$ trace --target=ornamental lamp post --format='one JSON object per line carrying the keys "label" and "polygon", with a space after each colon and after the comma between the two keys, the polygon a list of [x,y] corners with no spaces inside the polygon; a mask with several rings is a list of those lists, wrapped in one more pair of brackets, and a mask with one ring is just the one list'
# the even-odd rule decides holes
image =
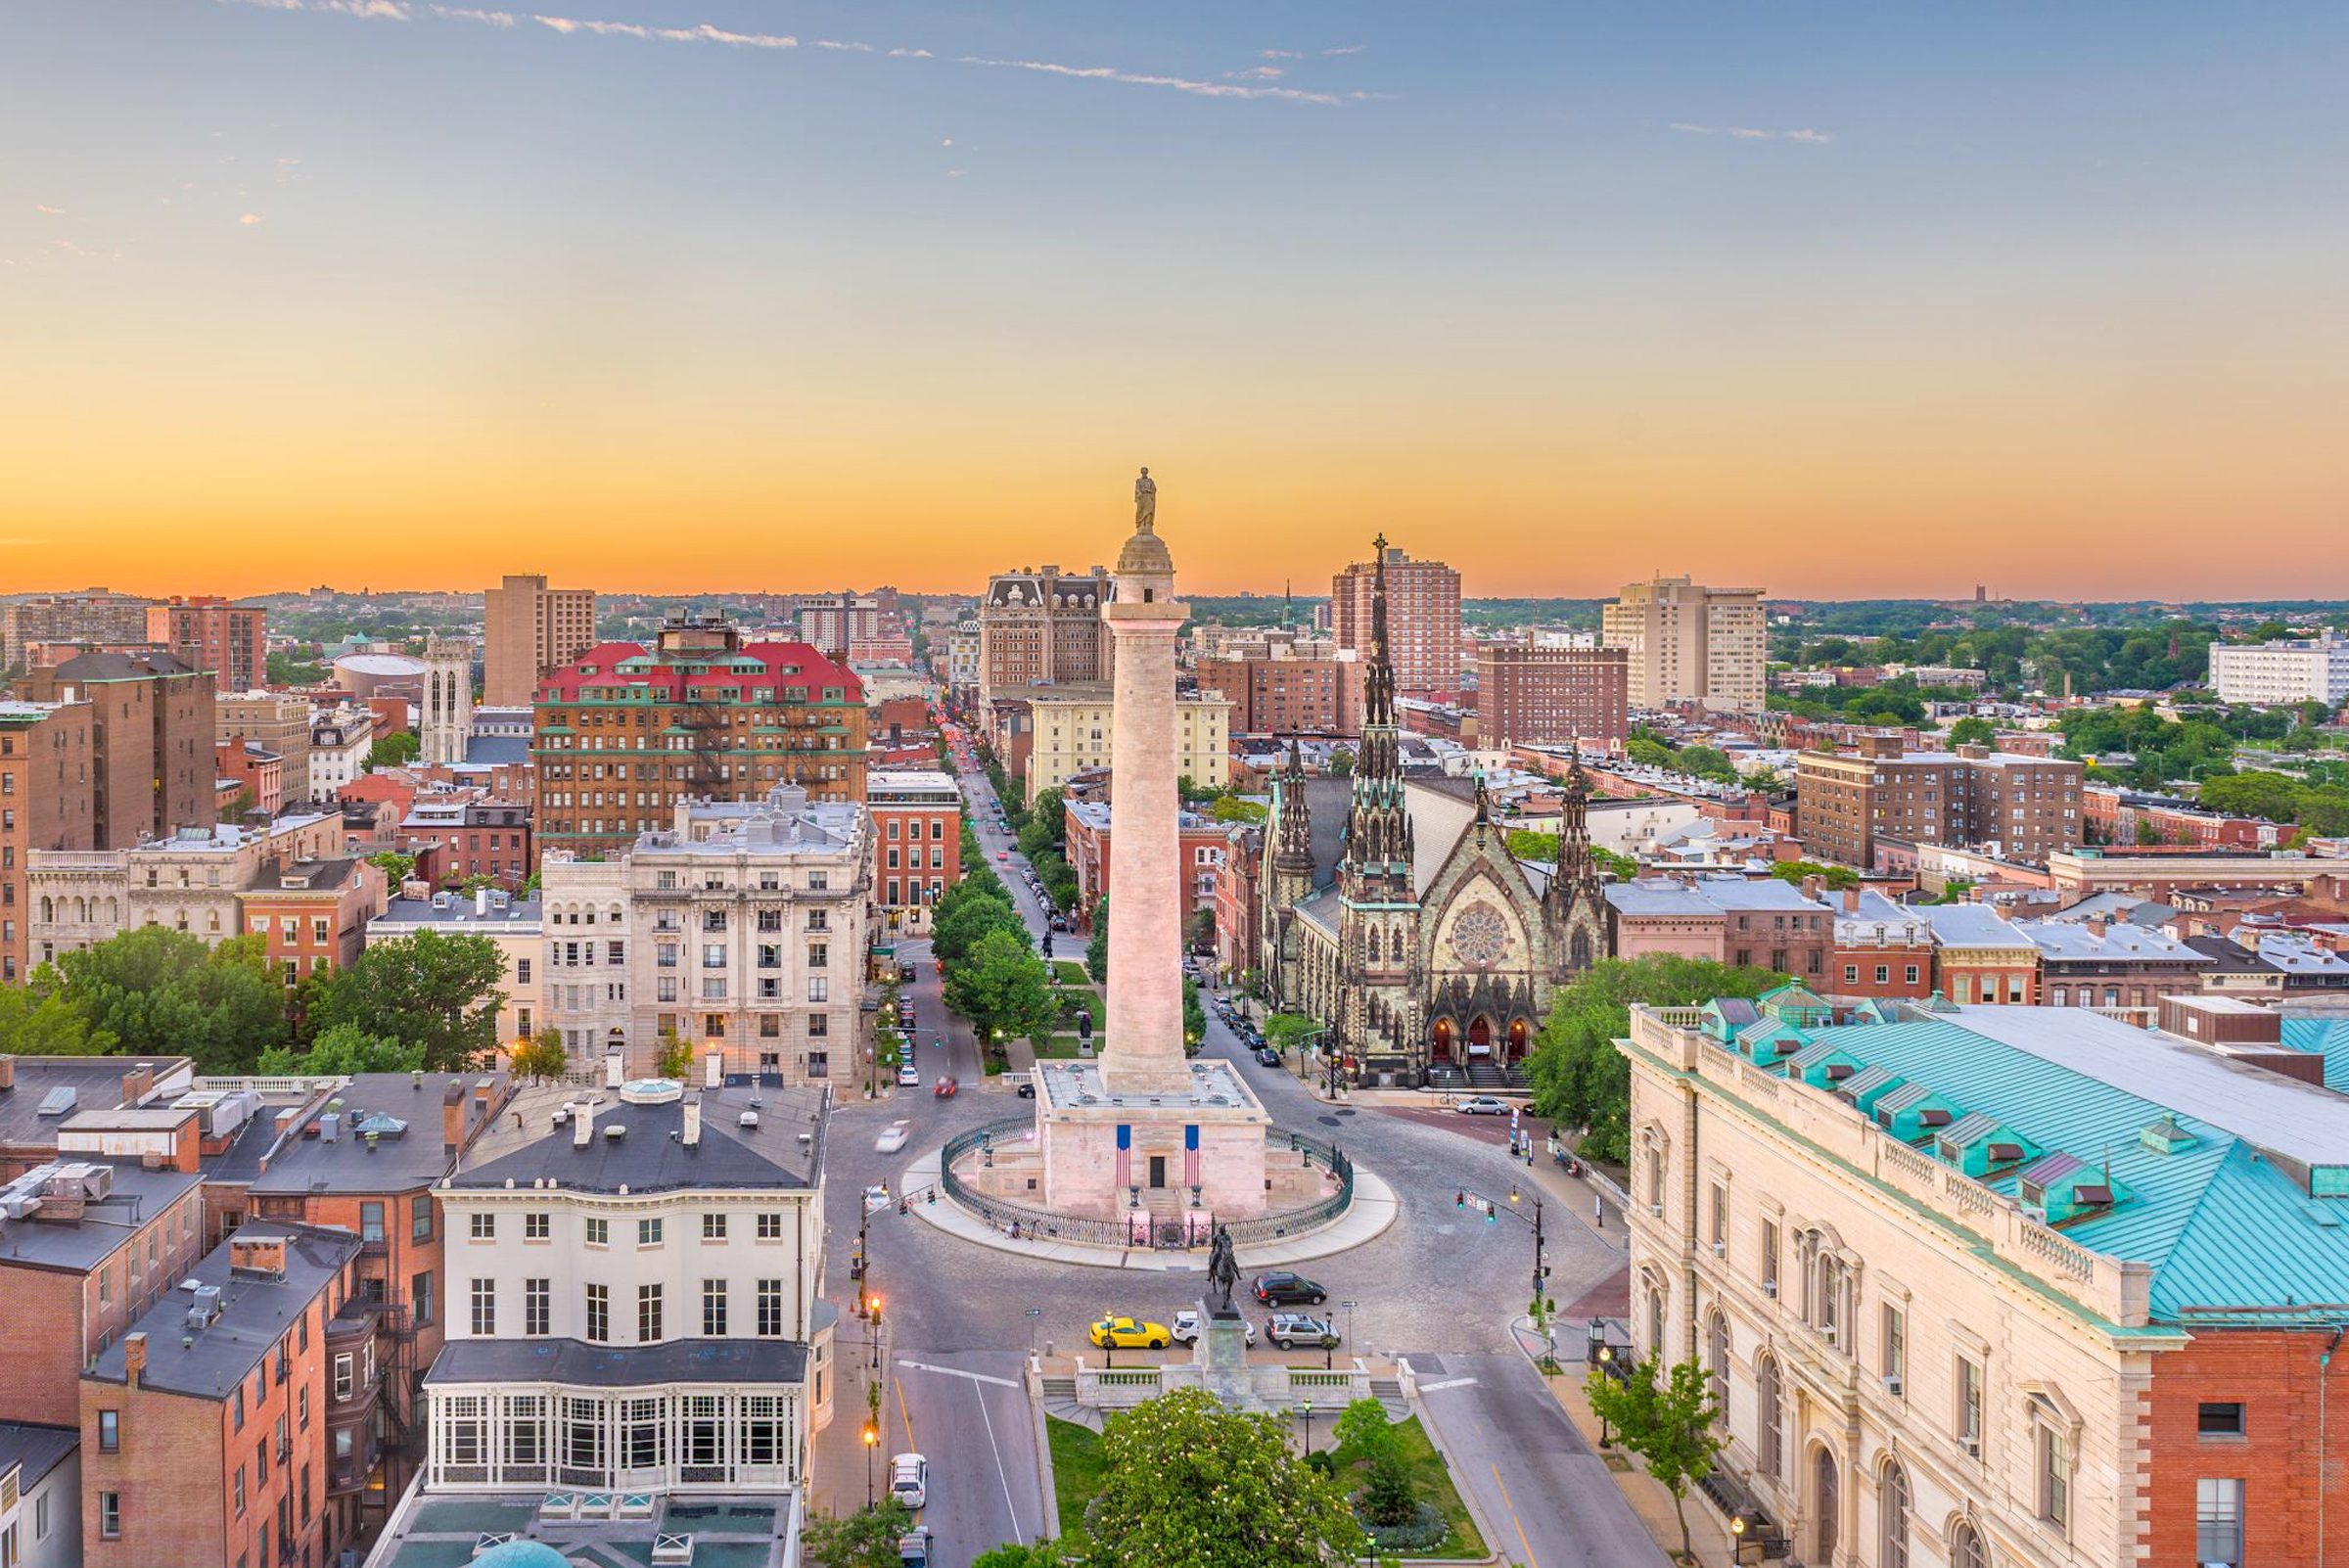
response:
{"label": "ornamental lamp post", "polygon": [[876,1506],[875,1483],[875,1455],[879,1440],[878,1425],[869,1418],[862,1427],[861,1435],[867,1453],[868,1490],[867,1510]]}
{"label": "ornamental lamp post", "polygon": [[[1597,1348],[1596,1357],[1603,1377],[1612,1377],[1613,1348],[1602,1341]],[[1611,1449],[1611,1436],[1606,1416],[1601,1409],[1599,1413],[1601,1424],[1600,1449],[1605,1450]]]}

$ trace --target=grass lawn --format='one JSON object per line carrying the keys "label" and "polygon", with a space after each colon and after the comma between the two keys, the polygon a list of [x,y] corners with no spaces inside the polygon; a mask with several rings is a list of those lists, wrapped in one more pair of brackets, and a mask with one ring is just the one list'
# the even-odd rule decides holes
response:
{"label": "grass lawn", "polygon": [[1063,988],[1057,994],[1067,1016],[1073,1021],[1075,1013],[1080,1010],[1091,1016],[1097,1030],[1103,1015],[1103,1000],[1099,993],[1089,989]]}
{"label": "grass lawn", "polygon": [[1086,1506],[1102,1486],[1105,1474],[1101,1435],[1082,1425],[1049,1416],[1045,1417],[1059,1519],[1059,1533],[1065,1538],[1082,1532]]}
{"label": "grass lawn", "polygon": [[[1451,1529],[1439,1546],[1420,1554],[1428,1557],[1471,1559],[1486,1556],[1487,1548],[1450,1475],[1447,1464],[1426,1434],[1416,1415],[1395,1425],[1393,1429],[1400,1442],[1402,1453],[1410,1471],[1414,1496],[1441,1510]],[[1349,1479],[1359,1481],[1359,1470]]]}
{"label": "grass lawn", "polygon": [[1076,1059],[1081,1056],[1080,1037],[1075,1034],[1062,1034],[1049,1037],[1047,1044],[1036,1052],[1039,1059]]}
{"label": "grass lawn", "polygon": [[1052,962],[1052,968],[1064,985],[1088,987],[1093,983],[1082,962],[1055,958]]}

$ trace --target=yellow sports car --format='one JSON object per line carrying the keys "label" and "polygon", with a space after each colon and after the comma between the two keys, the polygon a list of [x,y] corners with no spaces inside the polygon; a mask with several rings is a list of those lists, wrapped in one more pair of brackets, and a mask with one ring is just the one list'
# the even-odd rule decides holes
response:
{"label": "yellow sports car", "polygon": [[1172,1337],[1169,1328],[1164,1324],[1123,1316],[1106,1316],[1090,1325],[1089,1339],[1096,1348],[1163,1348],[1169,1345]]}

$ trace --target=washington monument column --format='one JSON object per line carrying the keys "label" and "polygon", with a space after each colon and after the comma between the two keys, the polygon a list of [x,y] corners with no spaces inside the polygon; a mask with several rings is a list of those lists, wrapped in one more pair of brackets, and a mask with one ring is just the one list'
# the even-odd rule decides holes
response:
{"label": "washington monument column", "polygon": [[1120,1096],[1188,1093],[1191,1077],[1184,1052],[1181,935],[1183,889],[1179,851],[1176,745],[1175,643],[1188,610],[1174,598],[1172,555],[1155,532],[1156,487],[1145,467],[1135,484],[1136,529],[1116,562],[1114,594],[1102,612],[1114,640],[1113,827],[1109,885],[1112,904],[1106,1023],[1100,1068],[1105,1086]]}

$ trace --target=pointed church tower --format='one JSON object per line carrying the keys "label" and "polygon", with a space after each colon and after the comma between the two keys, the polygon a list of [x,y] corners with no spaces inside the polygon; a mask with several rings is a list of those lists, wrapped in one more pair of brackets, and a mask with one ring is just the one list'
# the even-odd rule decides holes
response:
{"label": "pointed church tower", "polygon": [[1586,972],[1609,951],[1607,908],[1588,830],[1589,780],[1581,765],[1578,751],[1566,781],[1554,870],[1543,898],[1543,912],[1562,980],[1570,981]]}
{"label": "pointed church tower", "polygon": [[1405,1058],[1416,1055],[1416,1002],[1410,991],[1419,968],[1417,946],[1418,911],[1412,872],[1413,833],[1406,806],[1394,706],[1396,681],[1388,647],[1387,540],[1376,538],[1368,668],[1364,679],[1364,715],[1338,875],[1341,968],[1338,1016],[1330,1021],[1339,1047],[1359,1067],[1364,1057]]}
{"label": "pointed church tower", "polygon": [[1283,765],[1273,776],[1271,833],[1266,847],[1258,928],[1265,948],[1260,961],[1267,992],[1281,1011],[1302,1011],[1296,964],[1298,945],[1294,923],[1296,907],[1313,896],[1314,871],[1305,775],[1299,745],[1293,737]]}

